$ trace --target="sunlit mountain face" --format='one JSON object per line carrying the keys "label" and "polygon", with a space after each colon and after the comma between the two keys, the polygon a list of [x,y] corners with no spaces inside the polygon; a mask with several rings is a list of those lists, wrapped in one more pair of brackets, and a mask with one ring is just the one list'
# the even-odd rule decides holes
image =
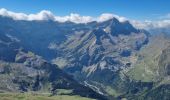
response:
{"label": "sunlit mountain face", "polygon": [[102,14],[98,17],[85,16],[81,16],[78,14],[72,14],[63,17],[57,16],[50,11],[44,10],[36,14],[31,14],[17,13],[4,9],[0,9],[0,93],[2,100],[4,100],[5,95],[11,100],[12,96],[17,94],[16,98],[28,96],[33,99],[38,100],[38,96],[46,100],[50,99],[51,100],[59,98],[65,100],[73,98],[80,100],[92,99],[103,100],[169,100],[170,98],[170,45],[169,28],[170,24],[168,20],[148,21],[143,22],[130,19],[113,14],[107,13]]}

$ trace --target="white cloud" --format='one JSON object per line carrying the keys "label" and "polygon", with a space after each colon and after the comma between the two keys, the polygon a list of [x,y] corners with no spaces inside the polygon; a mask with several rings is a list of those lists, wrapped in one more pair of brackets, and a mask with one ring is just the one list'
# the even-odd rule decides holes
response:
{"label": "white cloud", "polygon": [[66,16],[62,17],[58,16],[55,16],[55,21],[64,22],[69,21],[77,23],[87,23],[95,20],[91,17],[89,16],[81,16],[78,14],[71,13],[70,16]]}
{"label": "white cloud", "polygon": [[130,21],[135,27],[145,29],[147,30],[154,29],[169,28],[170,26],[170,13],[163,16],[160,16],[158,20],[150,21],[151,20],[142,21],[130,20]]}
{"label": "white cloud", "polygon": [[170,27],[170,20],[163,19],[165,20],[153,21],[145,21],[143,22],[139,21],[131,20],[131,22],[135,27],[149,30],[150,29],[163,28],[165,28]]}
{"label": "white cloud", "polygon": [[7,10],[3,8],[1,9],[0,10],[0,15],[8,17],[11,17],[16,20],[23,20],[27,19],[27,15],[23,13],[15,13]]}
{"label": "white cloud", "polygon": [[48,19],[54,20],[55,18],[55,16],[49,11],[44,10],[36,14],[29,14],[29,15],[22,13],[17,13],[10,11],[7,10],[3,8],[1,9],[0,10],[0,15],[3,16],[10,17],[14,19],[15,20],[30,20],[28,21],[35,20],[50,20]]}
{"label": "white cloud", "polygon": [[101,14],[97,19],[98,22],[103,22],[113,18],[114,17],[113,14],[105,13],[106,14]]}
{"label": "white cloud", "polygon": [[127,20],[125,17],[122,17],[114,14],[108,13],[103,13],[105,14],[101,14],[97,19],[98,22],[101,22],[106,21],[113,18],[117,18],[120,22],[123,22]]}
{"label": "white cloud", "polygon": [[42,11],[36,14],[31,14],[27,15],[27,19],[25,20],[55,20],[55,15],[53,15],[53,13],[49,11],[45,10]]}
{"label": "white cloud", "polygon": [[51,12],[46,10],[42,10],[42,11],[36,14],[31,14],[17,13],[10,11],[7,10],[3,8],[1,8],[0,11],[0,15],[3,16],[10,17],[14,19],[15,20],[26,20],[30,21],[35,20],[52,20],[62,22],[70,21],[76,23],[86,23],[94,21],[101,22],[106,21],[114,17],[118,19],[121,22],[126,20],[126,18],[118,16],[119,15],[116,15],[108,13],[101,14],[100,16],[95,18],[90,16],[81,16],[78,14],[72,13],[68,16],[56,16]]}
{"label": "white cloud", "polygon": [[109,13],[105,13],[100,15],[101,16],[96,17],[86,16],[81,16],[78,14],[72,13],[68,16],[57,16],[55,15],[51,12],[47,10],[43,10],[38,13],[34,14],[14,13],[16,12],[9,11],[3,8],[1,8],[0,11],[0,15],[3,16],[10,17],[14,19],[15,20],[25,20],[29,21],[36,20],[52,20],[60,22],[64,22],[69,21],[76,23],[86,23],[94,21],[101,22],[106,21],[110,19],[115,18],[119,20],[121,22],[125,22],[123,21],[129,20],[135,27],[139,28],[148,29],[146,30],[157,28],[163,28],[170,27],[170,13],[165,16],[161,20],[157,21],[142,21],[130,20],[124,17]]}

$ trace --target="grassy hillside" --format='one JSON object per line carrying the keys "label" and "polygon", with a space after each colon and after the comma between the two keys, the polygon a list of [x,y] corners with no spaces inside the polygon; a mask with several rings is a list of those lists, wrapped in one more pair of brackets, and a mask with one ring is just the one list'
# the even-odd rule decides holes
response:
{"label": "grassy hillside", "polygon": [[138,61],[133,66],[133,68],[128,71],[127,75],[131,77],[131,78],[136,80],[140,80],[144,82],[148,82],[155,81],[157,80],[159,76],[159,72],[158,71],[159,67],[158,63],[159,61],[159,57],[164,49],[169,45],[169,40],[164,37],[166,36],[162,35],[160,35],[158,36],[152,37],[150,40],[149,44],[142,48],[140,52],[138,54]]}
{"label": "grassy hillside", "polygon": [[0,100],[93,100],[95,99],[91,99],[83,97],[82,97],[75,95],[74,96],[64,95],[50,96],[50,94],[40,94],[26,93],[0,93]]}

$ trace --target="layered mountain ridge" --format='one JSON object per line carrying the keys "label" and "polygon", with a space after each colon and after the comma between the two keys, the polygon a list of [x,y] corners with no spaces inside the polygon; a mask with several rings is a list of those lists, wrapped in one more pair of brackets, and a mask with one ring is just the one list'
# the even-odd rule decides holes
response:
{"label": "layered mountain ridge", "polygon": [[[147,31],[143,30],[137,29],[127,21],[123,22],[119,22],[116,18],[113,18],[104,22],[92,22],[84,24],[78,24],[70,22],[60,23],[49,20],[43,21],[32,21],[14,20],[10,18],[0,16],[0,34],[1,44],[0,49],[2,69],[2,75],[4,75],[3,71],[7,62],[7,64],[11,70],[6,73],[10,74],[19,75],[16,71],[22,70],[24,78],[20,78],[14,82],[22,83],[24,87],[20,86],[14,86],[11,88],[21,87],[26,91],[34,90],[33,86],[38,84],[35,89],[44,89],[44,86],[50,86],[53,91],[53,88],[66,88],[73,90],[73,93],[83,96],[87,95],[87,96],[99,99],[107,96],[107,99],[120,99],[124,98],[131,99],[147,99],[149,100],[153,98],[156,100],[154,96],[160,89],[161,91],[159,95],[163,97],[168,98],[166,87],[169,83],[169,45],[169,39],[165,36],[159,36],[155,37],[150,35]],[[30,73],[35,73],[36,77],[30,77]],[[28,69],[28,72],[24,72],[23,69]],[[36,80],[41,80],[40,83],[36,83]],[[49,82],[55,85],[48,85]],[[66,83],[70,84],[68,87]],[[55,89],[54,90],[55,95]]]}
{"label": "layered mountain ridge", "polygon": [[[88,87],[84,86],[76,81],[70,76],[64,72],[55,65],[51,64],[45,60],[41,57],[31,52],[26,50],[20,46],[20,42],[15,39],[15,38],[8,35],[5,35],[1,33],[0,40],[0,54],[1,52],[0,59],[0,80],[1,78],[0,85],[0,91],[1,93],[12,92],[32,92],[45,93],[53,95],[57,95],[61,94],[68,95],[79,95],[85,97],[97,99],[106,99],[106,98],[98,93],[97,93]],[[62,91],[66,91],[64,92],[62,94]]]}

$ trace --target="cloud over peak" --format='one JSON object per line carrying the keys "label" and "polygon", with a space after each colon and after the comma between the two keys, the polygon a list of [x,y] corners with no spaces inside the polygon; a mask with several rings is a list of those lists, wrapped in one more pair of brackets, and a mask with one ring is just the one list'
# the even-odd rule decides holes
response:
{"label": "cloud over peak", "polygon": [[86,16],[82,16],[78,14],[74,13],[69,14],[71,15],[65,16],[57,16],[55,15],[51,12],[47,10],[43,10],[38,13],[34,14],[30,14],[20,13],[13,12],[3,8],[1,8],[0,11],[0,16],[10,17],[11,18],[15,20],[25,20],[29,21],[38,20],[51,20],[60,22],[64,22],[68,21],[76,23],[86,23],[94,21],[99,22],[103,22],[108,20],[114,18],[118,19],[120,22],[128,21],[133,24],[133,26],[137,27],[138,28],[146,29],[146,30],[158,28],[166,28],[170,27],[170,13],[165,16],[161,20],[155,21],[141,21],[131,20],[121,16],[119,16],[115,14],[108,13],[104,13],[97,17]]}
{"label": "cloud over peak", "polygon": [[162,19],[164,20],[152,21],[148,21],[148,20],[141,22],[143,21],[139,21],[131,20],[131,22],[135,27],[148,30],[153,29],[167,28],[169,28],[170,26],[170,19]]}
{"label": "cloud over peak", "polygon": [[114,17],[118,19],[121,22],[126,20],[126,18],[118,16],[119,15],[116,15],[108,13],[101,14],[100,16],[95,18],[96,17],[86,16],[80,16],[79,14],[73,13],[72,13],[68,16],[57,16],[55,15],[51,12],[47,10],[43,10],[38,13],[34,14],[27,14],[21,13],[17,13],[10,11],[7,10],[3,8],[0,9],[0,14],[1,16],[10,17],[14,19],[15,20],[25,20],[29,21],[36,20],[51,20],[55,21],[62,22],[70,21],[76,23],[86,23],[94,21],[101,22],[106,21]]}
{"label": "cloud over peak", "polygon": [[55,18],[55,17],[52,12],[46,10],[42,10],[42,11],[36,14],[29,14],[29,15],[22,13],[17,13],[10,11],[7,10],[3,8],[1,9],[0,10],[0,14],[1,16],[10,17],[14,19],[15,20],[29,20],[27,21],[36,20],[54,20]]}

